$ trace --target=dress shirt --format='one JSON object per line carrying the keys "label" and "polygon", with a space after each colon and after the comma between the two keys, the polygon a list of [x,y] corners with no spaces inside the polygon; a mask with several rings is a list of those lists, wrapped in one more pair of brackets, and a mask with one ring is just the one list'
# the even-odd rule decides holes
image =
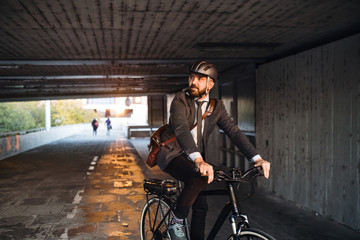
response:
{"label": "dress shirt", "polygon": [[[209,100],[209,95],[207,95],[203,102],[205,102],[202,106],[202,114],[204,114],[207,108]],[[202,157],[200,152],[194,152],[190,154],[189,155],[190,159],[194,161],[197,158]],[[194,140],[196,145],[197,145],[197,126],[190,131],[190,132]],[[262,157],[260,155],[256,155],[249,161],[254,162]],[[203,134],[205,122],[205,119],[201,119],[202,123],[202,129],[201,131]],[[199,105],[195,103],[195,112],[197,112],[198,106]],[[198,120],[196,114],[195,117],[195,122],[199,121]],[[195,101],[197,100],[196,98]]]}

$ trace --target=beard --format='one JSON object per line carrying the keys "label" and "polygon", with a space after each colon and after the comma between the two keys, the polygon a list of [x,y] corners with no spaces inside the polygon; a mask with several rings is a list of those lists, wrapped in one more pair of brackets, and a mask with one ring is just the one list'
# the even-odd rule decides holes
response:
{"label": "beard", "polygon": [[188,90],[188,92],[190,96],[190,97],[195,98],[201,98],[205,93],[206,95],[206,88],[202,89],[204,90],[198,90],[200,89],[195,86],[193,84]]}

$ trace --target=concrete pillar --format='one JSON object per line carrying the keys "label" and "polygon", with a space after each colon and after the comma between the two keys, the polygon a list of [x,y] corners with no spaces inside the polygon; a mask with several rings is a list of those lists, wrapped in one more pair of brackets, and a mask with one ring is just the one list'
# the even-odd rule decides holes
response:
{"label": "concrete pillar", "polygon": [[51,126],[51,115],[50,100],[46,100],[45,103],[45,128],[48,132],[50,130]]}

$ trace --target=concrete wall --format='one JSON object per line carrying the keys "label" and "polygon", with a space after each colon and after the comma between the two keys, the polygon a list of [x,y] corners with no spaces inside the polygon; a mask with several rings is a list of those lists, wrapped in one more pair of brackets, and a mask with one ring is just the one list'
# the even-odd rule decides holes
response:
{"label": "concrete wall", "polygon": [[360,34],[276,61],[259,66],[257,74],[256,118],[257,147],[262,152],[264,157],[272,162],[272,175],[269,181],[261,181],[261,185],[286,198],[346,225],[356,230],[360,231]]}
{"label": "concrete wall", "polygon": [[0,139],[0,160],[7,158],[12,156],[26,151],[40,146],[48,143],[62,139],[82,131],[86,130],[91,131],[90,124],[78,124],[76,125],[72,125],[57,127],[53,127],[48,131],[43,131],[31,133],[23,135],[8,136]]}
{"label": "concrete wall", "polygon": [[244,131],[255,131],[255,88],[256,76],[255,72],[256,70],[254,64],[239,64],[238,66],[227,71],[221,74],[220,91],[220,96],[224,103],[226,109],[229,114],[236,123],[238,123],[239,128]]}
{"label": "concrete wall", "polygon": [[148,96],[148,124],[152,126],[160,126],[168,122],[167,115],[167,96],[165,95],[150,95],[152,96]]}
{"label": "concrete wall", "polygon": [[[244,133],[248,135],[251,133],[250,140],[254,139],[255,123],[255,64],[239,64],[239,65],[221,73],[219,81],[217,81],[216,85],[218,93],[212,97],[220,97],[221,98],[229,115]],[[248,161],[226,135],[217,128],[213,132],[210,144],[211,148],[211,157],[210,162],[216,165],[224,165],[228,167],[236,167],[245,168]]]}

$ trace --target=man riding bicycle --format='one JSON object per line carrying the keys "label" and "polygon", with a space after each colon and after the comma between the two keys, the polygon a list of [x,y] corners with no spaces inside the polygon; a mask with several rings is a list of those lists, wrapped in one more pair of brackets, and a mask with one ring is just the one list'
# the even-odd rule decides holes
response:
{"label": "man riding bicycle", "polygon": [[264,160],[260,157],[259,153],[252,145],[234,122],[230,118],[225,109],[223,101],[216,99],[212,107],[210,103],[209,94],[218,78],[218,71],[214,65],[206,61],[194,62],[190,68],[189,75],[189,87],[187,91],[177,93],[171,104],[169,124],[170,126],[161,136],[163,142],[175,136],[177,140],[163,147],[162,147],[158,154],[157,163],[162,170],[168,173],[174,178],[184,182],[184,187],[178,199],[175,211],[174,212],[175,216],[169,228],[169,233],[172,239],[186,239],[183,230],[183,219],[187,217],[192,206],[191,234],[190,232],[191,239],[199,240],[204,239],[206,214],[208,209],[206,197],[198,194],[205,189],[207,184],[213,182],[214,174],[213,167],[206,163],[208,141],[209,137],[216,125],[226,133],[234,143],[247,158],[257,166],[261,166],[265,177],[269,178],[270,163]]}

